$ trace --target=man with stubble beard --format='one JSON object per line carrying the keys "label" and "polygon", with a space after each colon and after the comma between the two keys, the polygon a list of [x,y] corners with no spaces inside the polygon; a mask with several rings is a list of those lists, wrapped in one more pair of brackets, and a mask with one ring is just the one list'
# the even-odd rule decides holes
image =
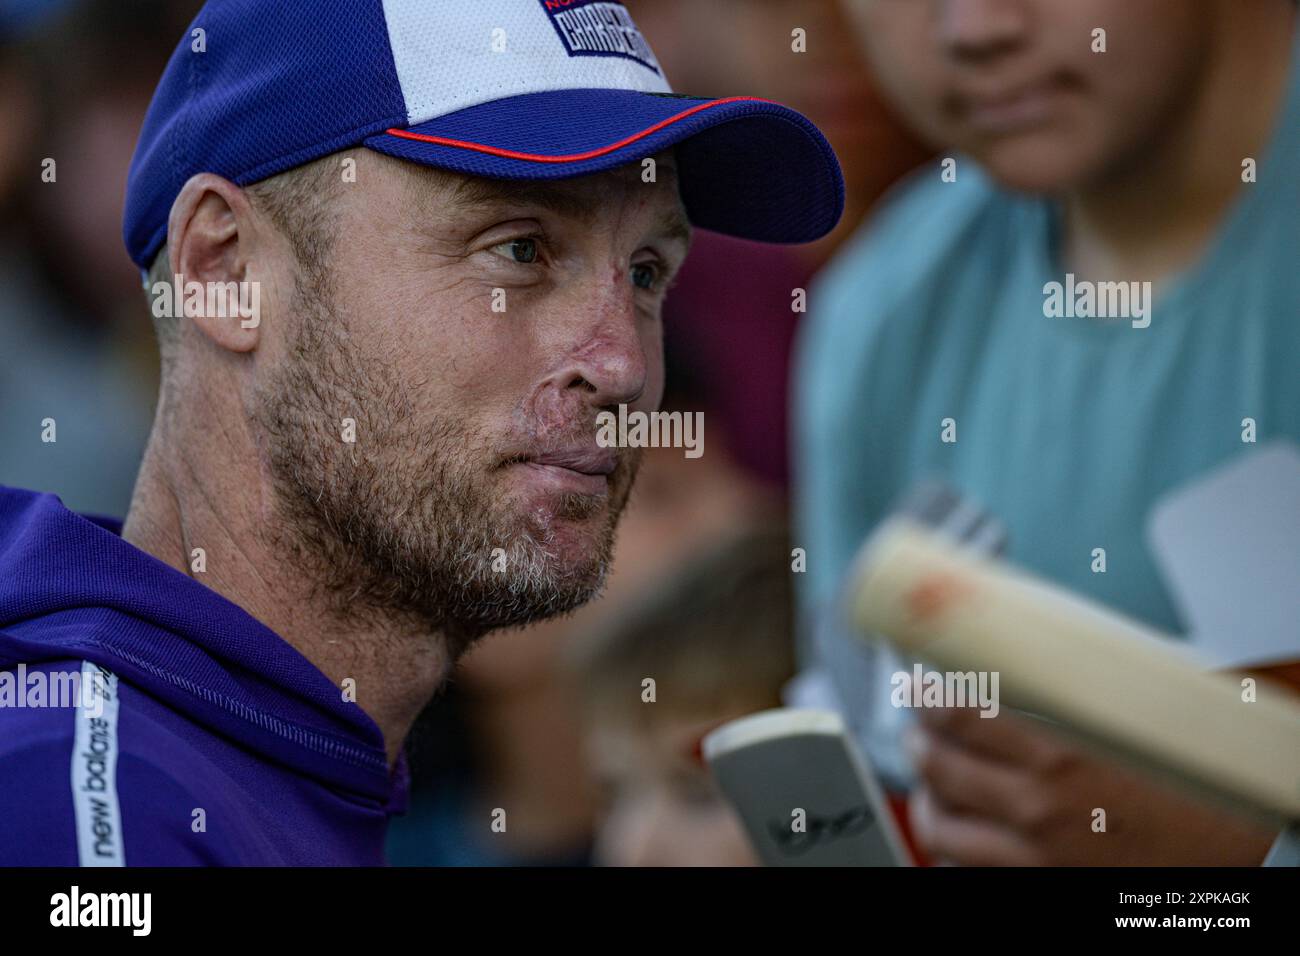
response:
{"label": "man with stubble beard", "polygon": [[[345,864],[381,862],[386,819],[405,803],[403,738],[464,649],[484,633],[570,611],[599,591],[637,464],[635,449],[598,447],[595,416],[603,410],[653,411],[663,388],[661,301],[697,226],[766,241],[808,242],[834,227],[844,190],[832,151],[804,117],[765,100],[678,98],[620,3],[507,0],[454,6],[391,0],[344,4],[212,0],[173,55],[147,116],[128,184],[124,238],[149,290],[164,370],[157,417],[125,524],[73,515],[51,496],[10,489],[0,491],[0,667],[30,705],[0,707],[0,862],[11,864]],[[177,286],[229,308],[167,309]]]}

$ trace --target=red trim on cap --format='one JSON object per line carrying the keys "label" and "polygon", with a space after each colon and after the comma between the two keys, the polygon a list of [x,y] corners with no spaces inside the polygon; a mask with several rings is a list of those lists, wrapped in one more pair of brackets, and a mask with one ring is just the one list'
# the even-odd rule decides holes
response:
{"label": "red trim on cap", "polygon": [[700,104],[659,122],[648,128],[615,143],[585,152],[558,156],[520,152],[487,145],[393,128],[386,131],[390,136],[475,151],[504,158],[543,163],[567,163],[593,159],[618,150],[694,114],[716,106],[737,102],[752,102],[771,103],[775,101],[755,97],[728,97]]}

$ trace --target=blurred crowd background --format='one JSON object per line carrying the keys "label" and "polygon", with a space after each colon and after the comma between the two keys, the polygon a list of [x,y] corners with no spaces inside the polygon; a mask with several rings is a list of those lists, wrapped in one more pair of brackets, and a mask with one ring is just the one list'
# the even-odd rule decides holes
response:
{"label": "blurred crowd background", "polygon": [[[842,160],[848,186],[848,210],[840,227],[822,242],[803,247],[763,246],[701,233],[667,308],[668,407],[705,412],[708,454],[692,461],[673,449],[650,450],[622,529],[607,595],[571,618],[491,637],[471,653],[419,722],[410,742],[412,812],[394,823],[390,848],[394,864],[747,862],[748,849],[710,787],[697,750],[700,735],[727,718],[776,704],[793,665],[787,524],[787,369],[799,315],[789,303],[896,179],[927,156],[882,104],[836,0],[630,0],[626,3],[659,56],[676,91],[699,95],[757,95],[802,110],[825,132]],[[55,492],[75,511],[124,516],[152,416],[157,382],[156,349],[138,274],[123,249],[120,223],[127,168],[157,77],[200,4],[197,0],[0,0],[0,463],[0,483]],[[678,673],[693,689],[654,709],[620,707],[639,696],[646,632],[659,633],[655,674]],[[810,53],[790,58],[791,23],[806,29]],[[488,823],[495,807],[508,808],[508,832],[493,834]],[[58,443],[40,443],[40,422],[57,420]],[[52,158],[54,183],[41,178]]]}

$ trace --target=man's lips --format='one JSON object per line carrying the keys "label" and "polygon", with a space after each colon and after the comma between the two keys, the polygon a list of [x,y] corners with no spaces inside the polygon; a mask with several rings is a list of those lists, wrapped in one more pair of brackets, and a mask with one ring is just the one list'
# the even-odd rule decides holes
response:
{"label": "man's lips", "polygon": [[553,451],[536,455],[527,455],[513,463],[527,470],[541,486],[553,491],[603,496],[609,493],[609,476],[617,469],[618,457],[614,450],[593,448],[576,448]]}
{"label": "man's lips", "polygon": [[613,449],[588,448],[567,449],[528,457],[528,461],[535,464],[559,467],[590,475],[608,476],[616,470],[619,458]]}

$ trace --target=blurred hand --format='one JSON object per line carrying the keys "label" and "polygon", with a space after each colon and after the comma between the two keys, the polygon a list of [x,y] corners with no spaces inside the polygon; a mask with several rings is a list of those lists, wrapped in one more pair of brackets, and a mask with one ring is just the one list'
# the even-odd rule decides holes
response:
{"label": "blurred hand", "polygon": [[[916,839],[936,862],[969,865],[1259,865],[1277,834],[1226,810],[1195,801],[1141,774],[1078,747],[1035,720],[1003,711],[996,718],[981,718],[975,708],[920,709],[920,725],[906,741],[920,780],[908,803]],[[1094,807],[1105,810],[1105,832],[1093,831]]]}

